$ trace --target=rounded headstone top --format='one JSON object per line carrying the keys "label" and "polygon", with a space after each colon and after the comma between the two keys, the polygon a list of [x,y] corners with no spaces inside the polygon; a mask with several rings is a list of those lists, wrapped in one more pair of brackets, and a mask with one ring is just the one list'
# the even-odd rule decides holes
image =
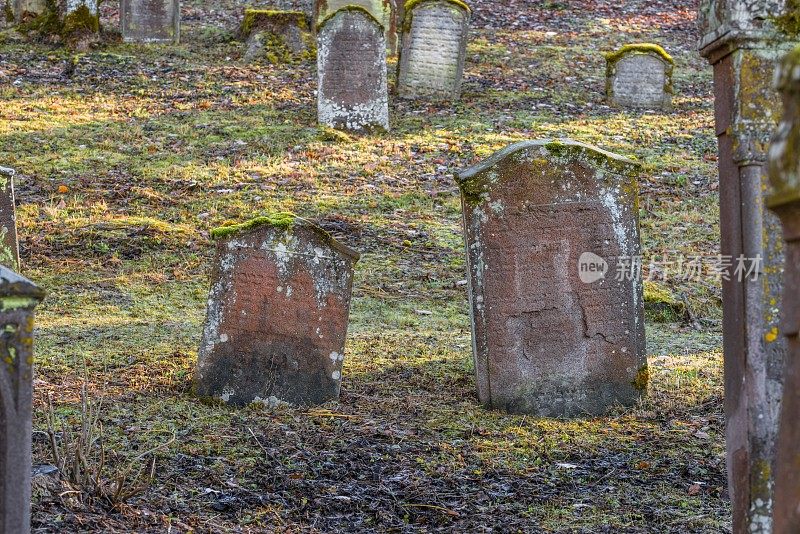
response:
{"label": "rounded headstone top", "polygon": [[360,12],[376,23],[381,29],[386,30],[384,23],[378,20],[369,10],[362,6],[353,4],[349,4],[335,10],[327,15],[318,22],[316,27],[317,31],[321,30],[328,22],[341,13],[348,12]]}
{"label": "rounded headstone top", "polygon": [[0,265],[0,299],[12,298],[15,297],[29,299],[42,300],[47,292],[26,278],[18,274],[12,270],[4,266]]}
{"label": "rounded headstone top", "polygon": [[356,261],[360,259],[359,253],[340,242],[319,226],[308,220],[289,212],[280,212],[257,217],[242,223],[223,226],[213,229],[210,234],[212,239],[222,241],[250,234],[264,228],[283,229],[289,231],[295,228],[301,227],[316,233],[333,248]]}
{"label": "rounded headstone top", "polygon": [[[437,0],[407,0],[404,5],[404,9],[407,14],[409,12],[419,5],[426,2],[437,1]],[[471,13],[472,11],[469,5],[461,0],[438,0],[439,1],[443,1],[454,5],[464,10],[468,13]]]}
{"label": "rounded headstone top", "polygon": [[674,60],[670,54],[665,49],[659,45],[651,43],[626,44],[616,51],[604,54],[609,65],[615,63],[627,56],[634,54],[646,54],[653,55],[658,57],[670,65],[674,65]]}

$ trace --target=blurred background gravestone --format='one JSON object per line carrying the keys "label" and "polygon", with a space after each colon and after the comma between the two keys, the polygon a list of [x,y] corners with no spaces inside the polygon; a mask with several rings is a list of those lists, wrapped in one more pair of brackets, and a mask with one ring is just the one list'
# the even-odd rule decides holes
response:
{"label": "blurred background gravestone", "polygon": [[32,394],[33,366],[33,310],[44,296],[44,292],[32,283],[4,266],[0,266],[0,375],[0,534],[24,534],[30,531]]}
{"label": "blurred background gravestone", "polygon": [[254,220],[242,225],[216,229],[213,235],[218,241],[207,315],[199,354],[196,381],[197,393],[202,397],[216,398],[235,405],[245,405],[256,400],[273,404],[279,401],[303,405],[314,405],[338,398],[349,317],[353,270],[359,255],[338,242],[318,227],[291,214],[279,214]]}
{"label": "blurred background gravestone", "polygon": [[609,103],[614,106],[625,107],[670,110],[672,105],[674,59],[661,47],[653,44],[634,44],[624,46],[618,51],[606,55],[607,67],[607,95]]}
{"label": "blurred background gravestone", "polygon": [[15,173],[13,169],[0,167],[0,264],[14,270],[19,270],[19,251],[17,230],[16,223],[16,214],[14,188],[14,177]]}
{"label": "blurred background gravestone", "polygon": [[505,148],[487,160],[456,175],[461,190],[467,252],[472,325],[479,398],[487,406],[512,412],[551,417],[605,414],[614,404],[634,405],[646,389],[648,380],[645,352],[642,282],[637,266],[641,254],[638,220],[638,164],[573,140],[522,142]]}
{"label": "blurred background gravestone", "polygon": [[376,129],[389,130],[388,93],[385,38],[383,29],[378,21],[366,11],[357,7],[346,7],[336,12],[320,24],[317,34],[318,82],[318,121],[325,126],[358,132]]}
{"label": "blurred background gravestone", "polygon": [[240,31],[240,38],[246,40],[247,47],[244,59],[250,62],[264,56],[272,64],[283,63],[309,56],[314,52],[314,40],[308,24],[308,19],[302,11],[283,11],[268,9],[255,9],[249,8],[244,11],[244,16]]}
{"label": "blurred background gravestone", "polygon": [[177,43],[180,39],[180,0],[121,0],[120,18],[122,37],[125,42],[156,43]]}
{"label": "blurred background gravestone", "polygon": [[729,487],[732,498],[734,532],[771,532],[774,446],[778,426],[786,343],[780,332],[781,319],[778,304],[782,294],[783,244],[779,220],[765,210],[764,195],[768,187],[766,168],[766,150],[781,115],[780,101],[772,82],[778,61],[797,43],[797,32],[793,30],[794,9],[784,0],[703,0],[700,7],[701,53],[714,67],[715,125],[719,148],[721,254],[736,266],[738,258],[744,258],[752,267],[757,263],[756,276],[740,277],[731,268],[723,277],[723,348],[725,364],[725,397],[727,464]]}
{"label": "blurred background gravestone", "polygon": [[470,14],[469,6],[458,0],[423,0],[408,2],[402,27],[401,52],[398,64],[398,93],[401,97],[414,98],[421,96],[457,100],[460,95],[466,51]]}

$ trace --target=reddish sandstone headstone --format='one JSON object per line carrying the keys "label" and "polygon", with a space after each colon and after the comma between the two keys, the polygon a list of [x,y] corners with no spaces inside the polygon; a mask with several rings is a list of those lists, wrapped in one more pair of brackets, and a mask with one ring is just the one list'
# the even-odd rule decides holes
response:
{"label": "reddish sandstone headstone", "polygon": [[32,347],[33,310],[44,296],[44,291],[6,267],[0,265],[0,331],[4,332],[0,338],[0,534],[24,534],[30,531],[31,460],[33,351]]}
{"label": "reddish sandstone headstone", "polygon": [[800,262],[800,46],[794,52],[787,57],[778,75],[778,85],[784,96],[784,118],[773,140],[769,155],[770,178],[774,190],[767,202],[770,208],[779,216],[783,226],[785,245],[785,257],[784,290],[781,310],[782,320],[781,331],[788,340],[788,354],[784,376],[784,384],[775,467],[774,534],[794,534],[800,531],[800,478],[798,471],[800,464],[800,375]]}
{"label": "reddish sandstone headstone", "polygon": [[0,264],[14,270],[19,270],[19,251],[16,221],[14,183],[15,170],[4,167],[0,167]]}
{"label": "reddish sandstone headstone", "polygon": [[633,404],[647,387],[641,277],[635,272],[640,252],[637,199],[639,166],[632,161],[571,140],[522,142],[508,147],[479,165],[457,174],[461,190],[467,251],[474,352],[480,401],[489,406],[513,412],[549,416],[575,416],[605,413],[613,404]]}
{"label": "reddish sandstone headstone", "polygon": [[214,236],[218,241],[206,320],[198,358],[196,389],[201,397],[217,398],[236,405],[245,405],[254,401],[273,403],[280,401],[303,405],[314,405],[338,398],[348,323],[353,271],[358,254],[335,240],[320,228],[289,213],[254,220],[243,225],[215,230]]}

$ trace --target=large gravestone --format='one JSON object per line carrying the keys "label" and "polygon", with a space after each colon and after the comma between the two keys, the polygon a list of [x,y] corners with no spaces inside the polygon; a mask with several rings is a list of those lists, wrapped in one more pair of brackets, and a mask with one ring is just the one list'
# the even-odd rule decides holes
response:
{"label": "large gravestone", "polygon": [[33,310],[44,296],[44,292],[29,281],[0,265],[0,326],[2,333],[0,340],[0,534],[24,534],[30,532],[31,458],[33,353],[32,347]]}
{"label": "large gravestone", "polygon": [[700,52],[714,67],[715,119],[719,148],[721,254],[734,260],[738,258],[762,258],[758,276],[740,277],[729,271],[723,278],[723,346],[725,365],[725,394],[727,466],[730,492],[732,499],[734,532],[771,532],[774,444],[778,425],[786,344],[780,333],[780,312],[777,306],[782,290],[783,245],[780,225],[776,217],[765,210],[764,197],[768,182],[765,163],[767,147],[781,114],[778,95],[773,86],[774,71],[778,61],[798,42],[796,33],[786,32],[784,22],[792,18],[786,0],[702,0],[700,10],[701,41]]}
{"label": "large gravestone", "polygon": [[647,386],[641,276],[636,271],[640,253],[637,198],[639,166],[629,160],[572,140],[523,142],[508,147],[477,166],[458,173],[457,180],[461,189],[468,263],[473,342],[479,397],[485,405],[513,412],[549,416],[575,416],[606,413],[613,404],[634,404]]}
{"label": "large gravestone", "polygon": [[122,37],[125,42],[156,43],[177,43],[180,38],[180,0],[121,0],[120,19]]}
{"label": "large gravestone", "polygon": [[404,0],[315,0],[314,15],[315,24],[318,25],[337,11],[347,7],[353,6],[362,8],[378,21],[385,30],[385,34],[387,49],[390,53],[395,53],[397,45],[397,24],[400,11],[398,8]]}
{"label": "large gravestone", "polygon": [[16,222],[14,186],[14,170],[9,168],[0,167],[0,264],[14,270],[19,270],[19,251]]}
{"label": "large gravestone", "polygon": [[607,67],[607,96],[610,104],[622,107],[657,109],[670,109],[672,105],[672,96],[673,88],[672,79],[674,64],[672,57],[660,46],[651,44],[635,44],[625,46],[616,52],[606,55]]}
{"label": "large gravestone", "polygon": [[470,15],[469,7],[459,0],[413,0],[406,5],[405,19],[402,25],[401,54],[398,64],[398,93],[400,97],[413,98],[420,96],[427,96],[454,100],[459,98],[463,74]]}
{"label": "large gravestone", "polygon": [[784,275],[784,290],[782,302],[782,333],[788,340],[788,357],[786,363],[784,387],[775,465],[774,534],[794,534],[800,531],[800,478],[797,473],[800,462],[800,368],[800,91],[800,46],[785,61],[777,77],[779,89],[783,92],[785,114],[772,143],[769,155],[769,168],[773,191],[768,200],[768,205],[781,219],[784,231],[786,269]]}
{"label": "large gravestone", "polygon": [[389,128],[386,49],[383,29],[378,21],[363,9],[351,6],[341,9],[322,22],[318,28],[318,118],[320,123],[330,127],[358,132]]}
{"label": "large gravestone", "polygon": [[315,225],[288,213],[254,220],[239,226],[221,228],[213,232],[218,244],[206,321],[199,353],[196,380],[197,393],[203,397],[216,398],[235,405],[244,405],[256,401],[271,403],[282,401],[294,404],[314,405],[338,398],[348,321],[353,269],[359,255],[341,244]]}

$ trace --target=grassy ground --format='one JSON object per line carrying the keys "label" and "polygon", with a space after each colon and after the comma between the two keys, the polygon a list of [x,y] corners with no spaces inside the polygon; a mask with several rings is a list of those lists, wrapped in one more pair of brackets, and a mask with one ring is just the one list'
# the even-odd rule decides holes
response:
{"label": "grassy ground", "polygon": [[[315,65],[276,65],[242,63],[243,44],[230,40],[243,4],[186,2],[181,46],[137,46],[114,43],[75,57],[57,47],[20,41],[8,32],[0,34],[0,164],[18,169],[19,222],[24,272],[50,291],[37,316],[36,429],[45,430],[48,395],[67,426],[77,427],[84,370],[91,398],[104,400],[100,412],[108,455],[105,480],[154,446],[166,445],[137,463],[155,458],[155,477],[143,493],[115,506],[70,486],[59,496],[37,493],[33,519],[37,531],[174,532],[359,531],[725,532],[730,529],[724,479],[719,287],[714,278],[661,284],[686,299],[700,327],[657,323],[647,325],[653,388],[640,406],[602,418],[567,421],[534,419],[487,411],[477,404],[471,358],[459,200],[452,173],[522,139],[568,136],[642,161],[642,228],[646,260],[667,254],[708,255],[718,251],[717,204],[710,71],[694,50],[695,0],[643,2],[476,0],[463,100],[454,106],[392,101],[392,132],[347,140],[335,138],[315,126]],[[202,325],[212,249],[207,234],[212,227],[272,210],[291,210],[315,219],[363,255],[357,270],[341,402],[317,409],[237,410],[201,404],[190,395],[190,380]],[[658,41],[677,58],[675,112],[621,112],[603,106],[604,52],[631,41]],[[42,434],[35,435],[35,462],[52,463]],[[114,24],[113,7],[105,6],[104,25]]]}

